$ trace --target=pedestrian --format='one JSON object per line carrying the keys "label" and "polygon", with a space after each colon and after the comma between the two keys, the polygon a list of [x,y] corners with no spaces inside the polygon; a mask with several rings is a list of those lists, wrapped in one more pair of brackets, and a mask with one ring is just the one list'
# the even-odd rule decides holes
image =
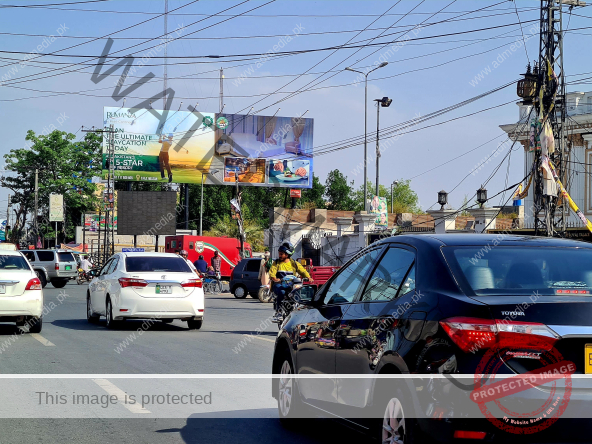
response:
{"label": "pedestrian", "polygon": [[194,262],[195,267],[199,273],[205,274],[207,270],[208,266],[206,261],[204,260],[204,256],[200,255],[197,261]]}
{"label": "pedestrian", "polygon": [[269,271],[273,263],[269,251],[265,251],[264,256],[261,262],[259,273],[259,279],[262,286],[268,285],[270,280],[269,277]]}
{"label": "pedestrian", "polygon": [[172,132],[166,138],[161,134],[159,139],[159,143],[161,143],[161,149],[159,155],[159,162],[161,177],[161,179],[165,179],[165,175],[164,171],[166,167],[168,174],[168,182],[171,183],[173,178],[169,160],[169,150],[172,145],[173,137]]}
{"label": "pedestrian", "polygon": [[186,250],[182,250],[179,252],[179,256],[180,256],[186,261],[189,266],[191,270],[197,274],[197,272],[196,268],[192,262],[188,260],[188,253]]}
{"label": "pedestrian", "polygon": [[211,264],[214,270],[218,276],[221,274],[221,263],[222,261],[217,250],[214,253],[214,255],[211,260]]}

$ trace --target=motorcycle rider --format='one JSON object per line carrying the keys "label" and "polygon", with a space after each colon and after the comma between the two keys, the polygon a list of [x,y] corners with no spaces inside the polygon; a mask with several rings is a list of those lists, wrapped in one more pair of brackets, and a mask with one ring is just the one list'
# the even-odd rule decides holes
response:
{"label": "motorcycle rider", "polygon": [[83,255],[80,263],[80,267],[84,272],[86,274],[89,272],[92,267],[92,264],[88,259],[86,255]]}
{"label": "motorcycle rider", "polygon": [[301,277],[309,279],[310,284],[313,282],[307,270],[299,263],[290,257],[294,254],[294,246],[289,242],[285,242],[278,248],[278,259],[273,262],[269,272],[269,276],[272,282],[272,289],[276,297],[275,307],[276,311],[273,320],[277,322],[280,316],[280,308],[284,298],[289,291],[289,288],[284,286],[281,282],[281,278],[287,275],[296,274]]}

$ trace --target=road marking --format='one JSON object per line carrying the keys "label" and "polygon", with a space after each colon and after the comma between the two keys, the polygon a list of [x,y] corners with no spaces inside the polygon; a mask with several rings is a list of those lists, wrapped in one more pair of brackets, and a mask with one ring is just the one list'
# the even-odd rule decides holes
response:
{"label": "road marking", "polygon": [[252,336],[256,339],[263,340],[263,341],[267,341],[275,343],[275,339],[271,339],[260,336]]}
{"label": "road marking", "polygon": [[35,333],[29,335],[46,346],[56,346],[52,342],[48,340],[39,334]]}
{"label": "road marking", "polygon": [[95,383],[110,395],[115,395],[118,399],[118,403],[122,405],[132,413],[145,414],[150,414],[151,412],[143,407],[138,403],[134,404],[130,404],[126,403],[126,393],[122,390],[106,379],[92,379]]}

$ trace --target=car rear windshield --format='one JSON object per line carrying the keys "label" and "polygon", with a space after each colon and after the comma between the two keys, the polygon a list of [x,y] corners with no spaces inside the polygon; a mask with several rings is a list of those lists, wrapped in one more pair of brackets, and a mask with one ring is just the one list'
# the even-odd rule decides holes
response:
{"label": "car rear windshield", "polygon": [[30,266],[27,260],[21,256],[0,256],[0,270],[30,270]]}
{"label": "car rear windshield", "polygon": [[191,272],[191,270],[184,258],[178,257],[138,256],[126,258],[126,270],[129,272]]}
{"label": "car rear windshield", "polygon": [[529,294],[552,295],[576,295],[585,297],[592,295],[592,249],[576,248],[567,248],[495,246],[490,245],[477,247],[447,247],[443,249],[455,276],[471,288],[476,295],[516,295]]}
{"label": "car rear windshield", "polygon": [[75,260],[72,254],[68,252],[64,253],[58,253],[58,261],[61,262],[74,262]]}

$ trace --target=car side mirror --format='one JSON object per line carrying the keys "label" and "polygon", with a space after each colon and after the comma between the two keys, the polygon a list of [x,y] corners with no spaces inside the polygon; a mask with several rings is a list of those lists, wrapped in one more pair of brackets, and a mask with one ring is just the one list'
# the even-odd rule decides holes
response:
{"label": "car side mirror", "polygon": [[299,290],[300,296],[299,303],[303,305],[313,306],[315,303],[315,296],[317,291],[317,287],[313,285],[305,285]]}
{"label": "car side mirror", "polygon": [[97,276],[98,272],[98,270],[92,269],[93,270],[89,270],[88,274],[93,277]]}

